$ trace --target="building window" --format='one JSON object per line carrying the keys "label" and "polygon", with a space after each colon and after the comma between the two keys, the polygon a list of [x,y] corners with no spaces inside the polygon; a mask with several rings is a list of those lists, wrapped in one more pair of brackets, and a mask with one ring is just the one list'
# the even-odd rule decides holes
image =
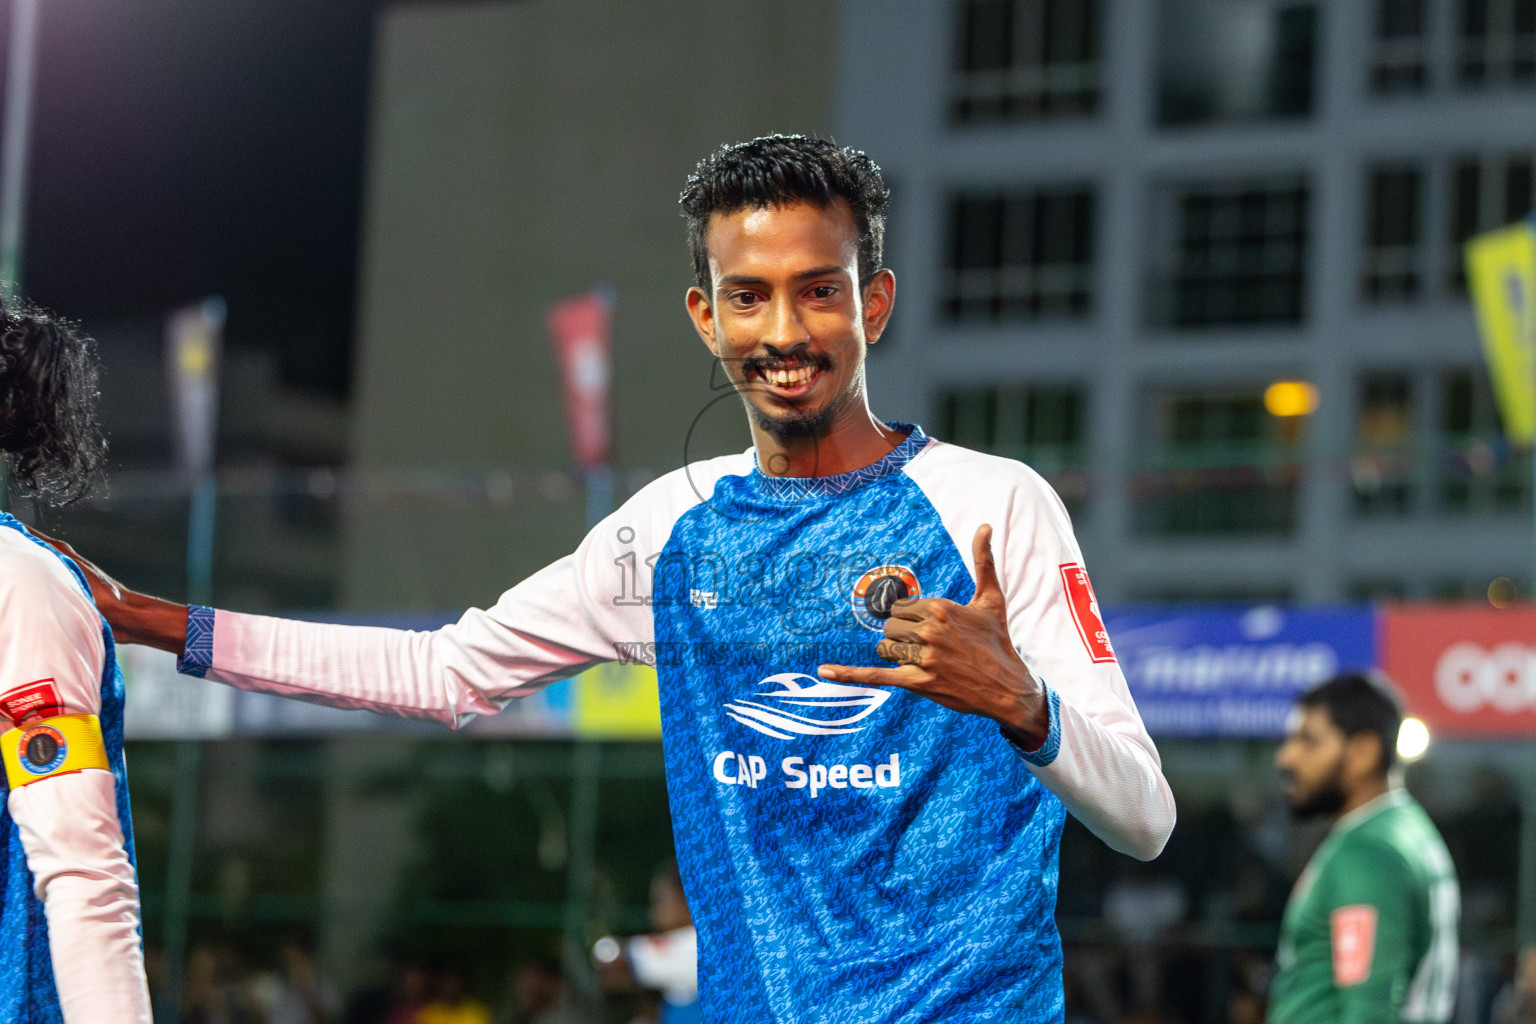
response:
{"label": "building window", "polygon": [[1166,280],[1154,284],[1152,318],[1155,324],[1185,327],[1300,323],[1304,315],[1304,285],[1307,242],[1308,189],[1302,181],[1292,178],[1274,181],[1203,186],[1182,191],[1174,199],[1175,237],[1172,272]]}
{"label": "building window", "polygon": [[1016,386],[955,389],[940,397],[940,438],[962,446],[1011,458],[1028,464],[1051,482],[1074,517],[1080,514],[1086,501],[1089,481],[1085,466],[1085,398],[1082,388],[1069,385],[1020,385]]}
{"label": "building window", "polygon": [[1382,95],[1423,92],[1429,84],[1429,68],[1426,5],[1425,0],[1377,0],[1372,54],[1370,83],[1372,91]]}
{"label": "building window", "polygon": [[1387,302],[1413,299],[1419,293],[1421,249],[1421,172],[1413,168],[1392,168],[1374,170],[1370,176],[1365,263],[1362,285],[1365,298],[1372,302]]}
{"label": "building window", "polygon": [[1536,0],[1460,0],[1458,32],[1457,79],[1462,86],[1472,88],[1506,85],[1526,85],[1536,81]]}
{"label": "building window", "polygon": [[1287,535],[1294,529],[1305,431],[1305,418],[1275,418],[1265,411],[1261,387],[1220,392],[1170,392],[1154,395],[1151,403],[1150,454],[1148,469],[1133,476],[1131,489],[1138,528],[1146,534],[1168,536],[1252,534]]}
{"label": "building window", "polygon": [[1453,293],[1464,293],[1466,288],[1463,246],[1474,235],[1515,222],[1532,211],[1533,187],[1533,163],[1531,155],[1527,154],[1487,154],[1463,158],[1455,163],[1451,177],[1450,249],[1446,271],[1447,288]]}
{"label": "building window", "polygon": [[1530,460],[1523,455],[1515,455],[1504,435],[1487,372],[1481,369],[1448,372],[1441,377],[1438,431],[1439,455],[1436,461],[1439,505],[1443,512],[1454,514],[1519,511],[1530,507],[1531,485]]}
{"label": "building window", "polygon": [[1294,0],[1164,0],[1159,4],[1157,88],[1157,123],[1168,126],[1311,114],[1314,98],[1314,70],[1318,33],[1316,4]]}
{"label": "building window", "polygon": [[951,108],[954,119],[961,123],[995,122],[1065,115],[1086,115],[1096,112],[1099,98],[1099,13],[1097,0],[964,0],[958,5],[959,25]]}
{"label": "building window", "polygon": [[949,273],[944,301],[947,318],[957,321],[998,321],[1085,317],[1091,308],[1094,195],[1086,188],[1072,187],[1018,192],[960,195],[951,204]]}
{"label": "building window", "polygon": [[1402,515],[1413,508],[1416,461],[1414,421],[1414,392],[1412,379],[1408,374],[1393,372],[1366,373],[1360,381],[1351,469],[1356,512],[1363,515]]}

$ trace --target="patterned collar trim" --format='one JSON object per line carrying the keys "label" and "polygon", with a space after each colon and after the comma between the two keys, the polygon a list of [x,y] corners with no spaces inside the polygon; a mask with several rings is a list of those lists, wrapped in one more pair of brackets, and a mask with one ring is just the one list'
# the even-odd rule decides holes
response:
{"label": "patterned collar trim", "polygon": [[812,477],[776,477],[763,474],[757,466],[754,450],[754,467],[748,479],[760,494],[774,501],[794,502],[821,497],[835,497],[847,494],[900,471],[926,447],[930,440],[918,425],[895,421],[885,424],[892,429],[906,433],[907,437],[882,459],[859,469],[836,475]]}

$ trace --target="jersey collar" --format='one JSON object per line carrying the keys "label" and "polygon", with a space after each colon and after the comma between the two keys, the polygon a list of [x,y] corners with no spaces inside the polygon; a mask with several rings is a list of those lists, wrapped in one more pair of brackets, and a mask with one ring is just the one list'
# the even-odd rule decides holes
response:
{"label": "jersey collar", "polygon": [[755,489],[765,496],[775,500],[794,502],[816,497],[835,497],[846,494],[900,471],[920,453],[930,440],[918,425],[891,420],[886,425],[896,431],[906,433],[906,438],[880,460],[859,469],[837,475],[810,477],[780,477],[763,474],[757,465],[755,448],[753,452],[754,466],[749,478]]}
{"label": "jersey collar", "polygon": [[1385,810],[1402,805],[1408,801],[1409,797],[1406,790],[1400,786],[1393,786],[1382,794],[1338,819],[1329,833],[1340,834],[1349,831]]}

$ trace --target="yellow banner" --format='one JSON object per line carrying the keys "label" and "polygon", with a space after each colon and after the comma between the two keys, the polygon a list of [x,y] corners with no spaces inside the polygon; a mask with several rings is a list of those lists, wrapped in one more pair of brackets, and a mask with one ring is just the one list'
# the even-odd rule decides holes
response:
{"label": "yellow banner", "polygon": [[1507,436],[1512,443],[1526,445],[1536,442],[1536,233],[1529,223],[1522,222],[1469,239],[1465,249],[1469,287],[1477,312],[1482,342]]}
{"label": "yellow banner", "polygon": [[658,679],[655,671],[647,666],[607,663],[584,672],[573,679],[573,731],[577,736],[600,739],[658,739],[661,734]]}

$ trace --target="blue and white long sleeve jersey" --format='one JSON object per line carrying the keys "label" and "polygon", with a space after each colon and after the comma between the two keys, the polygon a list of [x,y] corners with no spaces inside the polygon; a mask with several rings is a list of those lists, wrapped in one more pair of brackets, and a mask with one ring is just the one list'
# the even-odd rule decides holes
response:
{"label": "blue and white long sleeve jersey", "polygon": [[150,1024],[151,1016],[139,929],[139,904],[123,743],[123,680],[117,666],[112,636],[97,610],[79,568],[27,532],[19,521],[0,511],[0,731],[47,722],[58,715],[96,715],[110,768],[71,770],[8,791],[0,813],[0,1021],[33,1024]]}
{"label": "blue and white long sleeve jersey", "polygon": [[[667,777],[679,864],[698,932],[703,1019],[710,1022],[1060,1021],[1063,1016],[1060,943],[1054,923],[1059,833],[1068,810],[1116,850],[1146,859],[1159,853],[1174,823],[1174,802],[1102,625],[1066,512],[1048,484],[1022,464],[935,441],[912,427],[905,441],[877,463],[839,477],[775,478],[758,472],[752,452],[696,463],[654,481],[590,532],[576,551],[508,591],[494,607],[432,633],[309,624],[198,609],[192,615],[183,669],[267,693],[458,723],[601,661],[652,659],[659,674]],[[975,587],[971,540],[981,524],[994,526],[993,548],[1014,644],[1050,698],[1050,737],[1036,753],[1021,753],[987,720],[958,713],[903,690],[832,684],[814,674],[821,663],[884,665],[874,654],[892,600],[907,595],[970,601]]]}

